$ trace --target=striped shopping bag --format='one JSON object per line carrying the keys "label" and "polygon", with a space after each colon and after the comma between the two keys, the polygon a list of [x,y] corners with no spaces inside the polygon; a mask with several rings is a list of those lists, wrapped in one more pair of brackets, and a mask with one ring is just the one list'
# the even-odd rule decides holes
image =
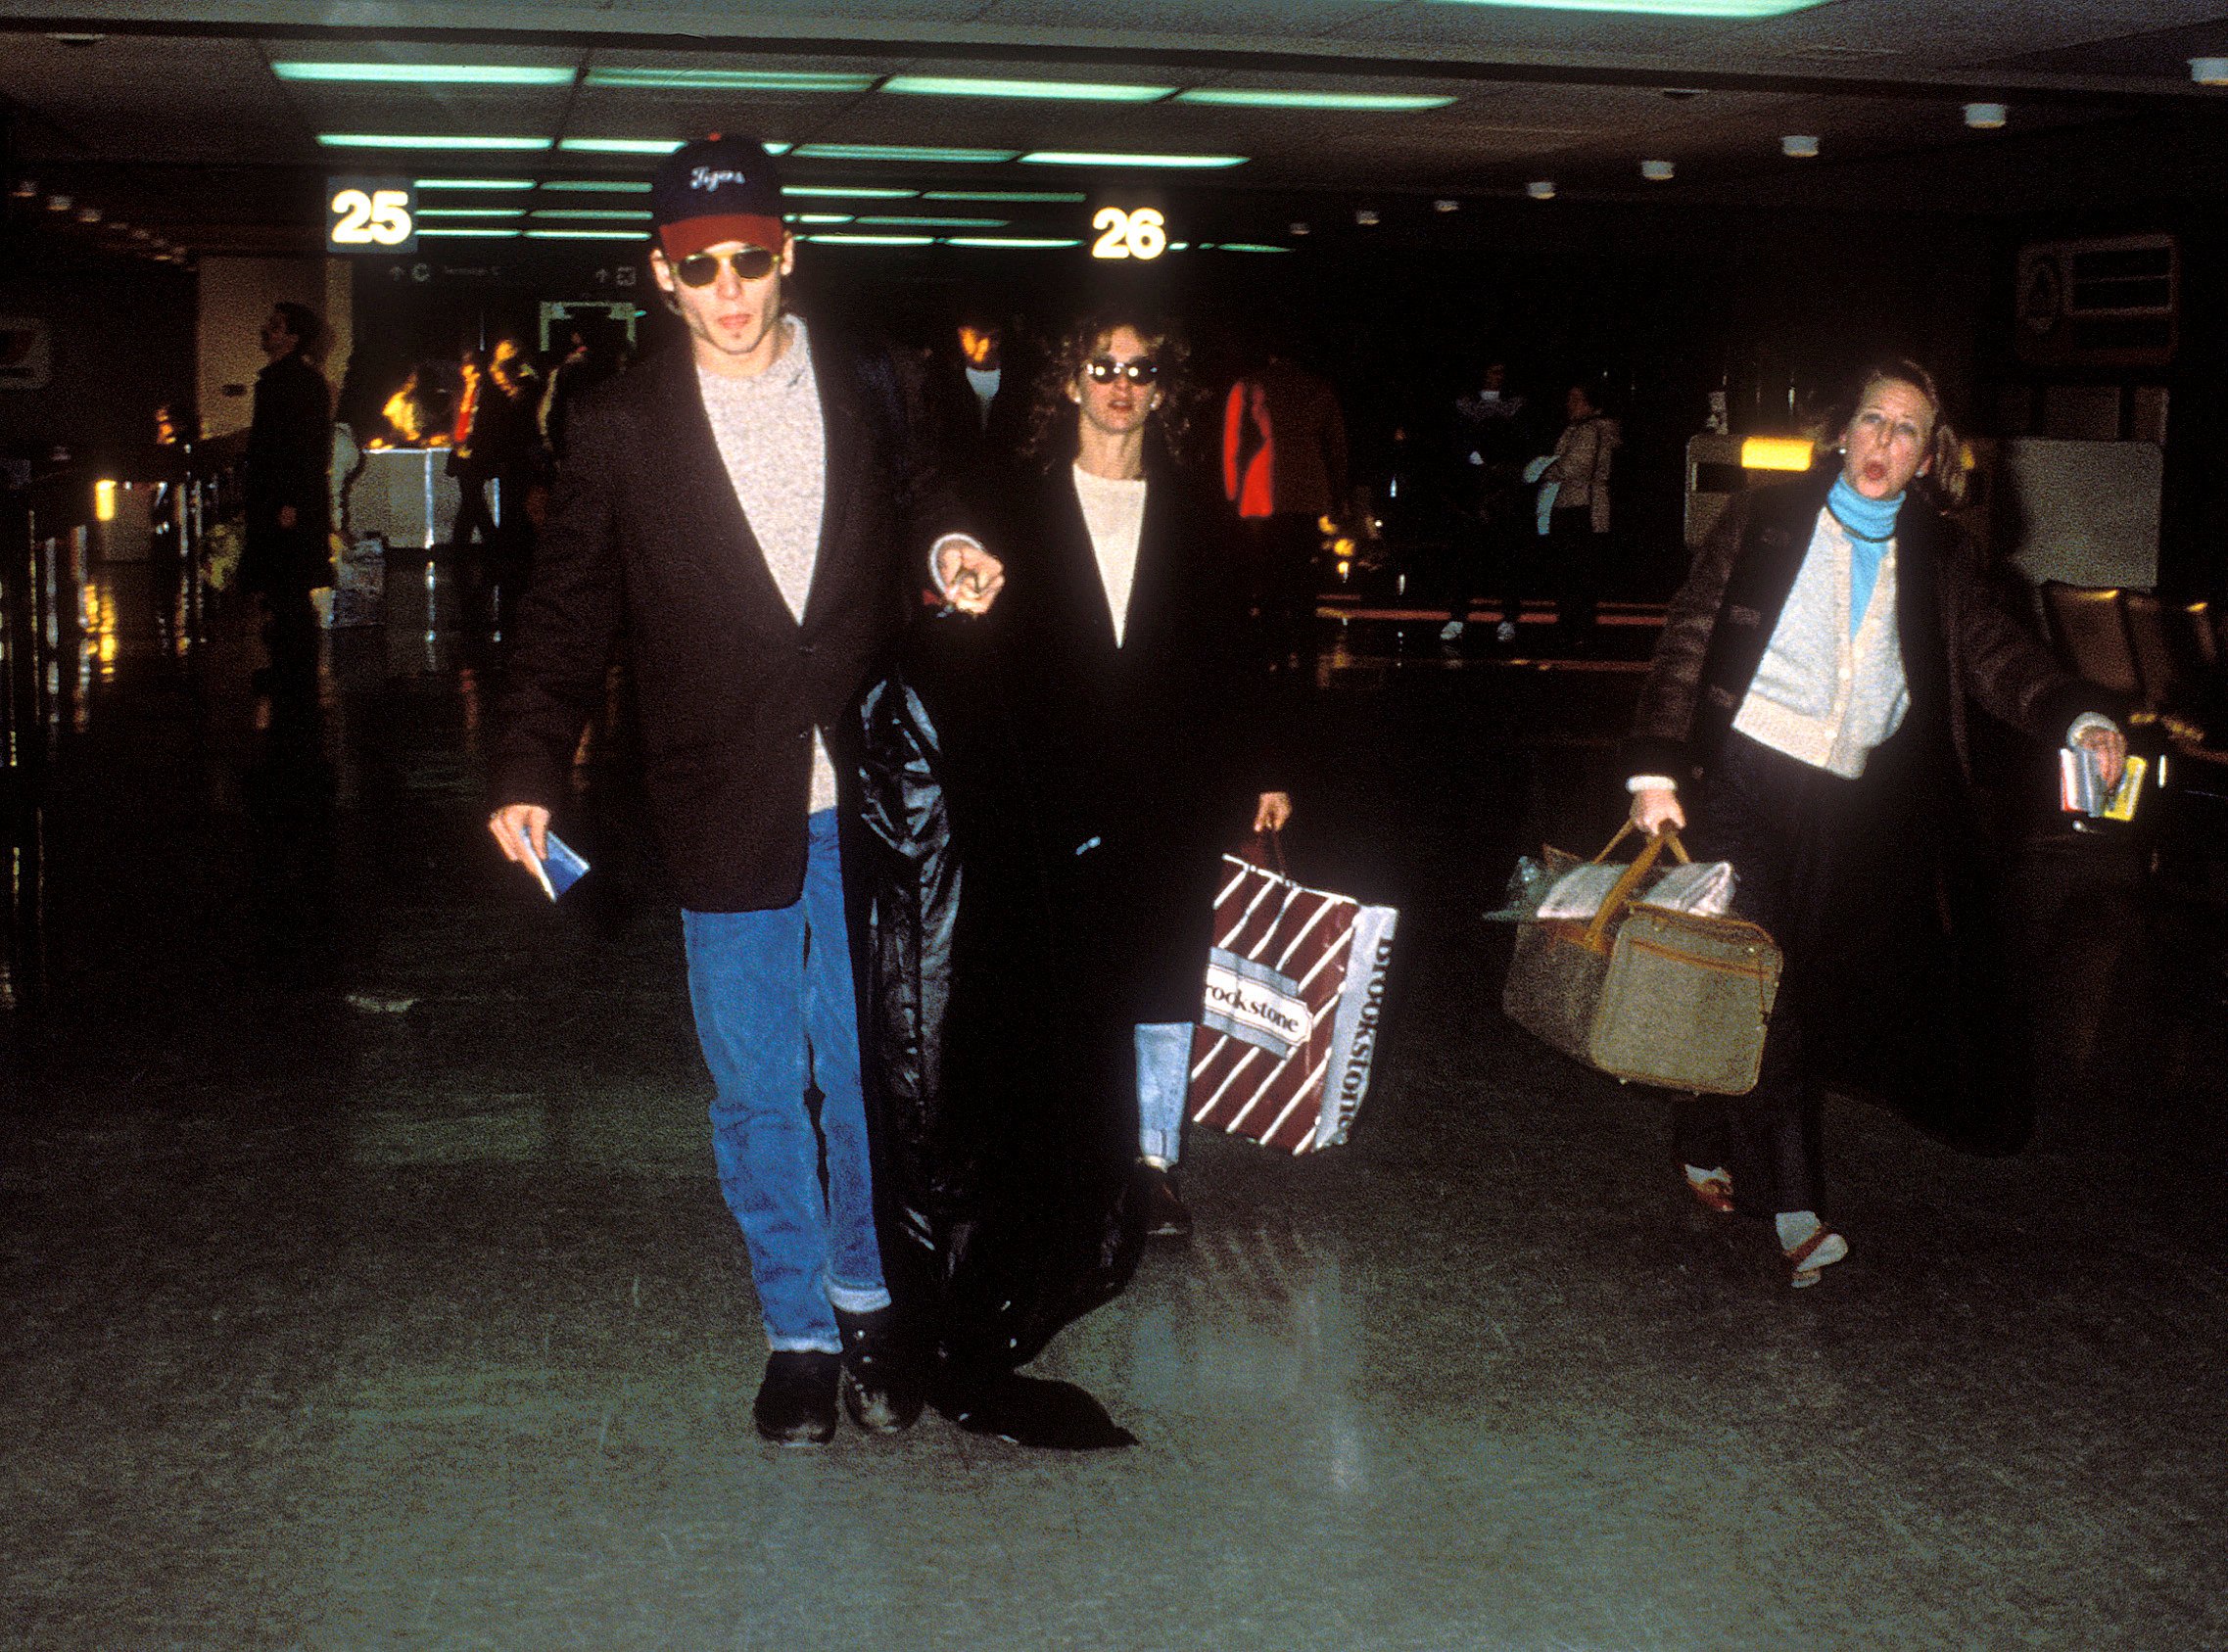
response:
{"label": "striped shopping bag", "polygon": [[1202,1013],[1192,1045],[1188,1103],[1191,1119],[1298,1154],[1344,1143],[1367,1089],[1378,1041],[1386,980],[1398,911],[1303,886],[1285,874],[1278,870],[1236,856],[1224,856]]}

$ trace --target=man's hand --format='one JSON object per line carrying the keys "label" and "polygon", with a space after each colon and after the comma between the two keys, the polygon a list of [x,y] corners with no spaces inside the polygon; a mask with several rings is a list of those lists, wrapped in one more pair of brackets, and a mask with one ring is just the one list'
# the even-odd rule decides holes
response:
{"label": "man's hand", "polygon": [[1651,839],[1658,836],[1666,829],[1679,830],[1684,828],[1686,821],[1676,792],[1671,789],[1651,787],[1635,792],[1632,797],[1631,821]]}
{"label": "man's hand", "polygon": [[2124,734],[2115,728],[2090,727],[2078,736],[2077,743],[2094,755],[2098,761],[2101,782],[2107,791],[2117,785],[2127,756],[2127,746]]}
{"label": "man's hand", "polygon": [[954,537],[939,544],[936,550],[936,573],[949,606],[965,614],[980,615],[988,611],[1004,585],[1003,562],[974,542]]}
{"label": "man's hand", "polygon": [[1289,821],[1293,811],[1292,801],[1288,793],[1281,791],[1267,791],[1259,794],[1253,829],[1256,833],[1280,831]]}
{"label": "man's hand", "polygon": [[545,841],[550,813],[546,808],[525,803],[514,803],[498,809],[488,818],[488,827],[507,859],[516,864],[533,866],[545,859]]}

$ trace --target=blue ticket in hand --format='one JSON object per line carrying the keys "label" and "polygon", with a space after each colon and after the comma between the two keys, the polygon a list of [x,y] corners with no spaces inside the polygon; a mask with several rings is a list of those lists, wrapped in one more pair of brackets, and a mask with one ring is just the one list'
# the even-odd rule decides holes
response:
{"label": "blue ticket in hand", "polygon": [[551,831],[545,834],[546,852],[543,866],[551,893],[552,900],[563,894],[590,871],[590,864]]}

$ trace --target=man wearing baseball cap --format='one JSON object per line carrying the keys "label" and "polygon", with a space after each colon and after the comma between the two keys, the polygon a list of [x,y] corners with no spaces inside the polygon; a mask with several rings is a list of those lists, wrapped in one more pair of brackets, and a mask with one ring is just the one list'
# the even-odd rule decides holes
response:
{"label": "man wearing baseball cap", "polygon": [[788,1445],[827,1442],[842,1410],[870,1433],[905,1429],[922,1409],[921,1378],[896,1338],[875,1229],[852,959],[863,903],[843,873],[863,864],[853,708],[883,666],[931,577],[948,608],[982,613],[1003,583],[1002,565],[968,536],[927,447],[890,416],[901,360],[858,356],[791,311],[783,296],[795,260],[775,166],[759,143],[715,135],[670,155],[652,179],[650,272],[689,341],[597,389],[574,411],[531,587],[519,610],[498,712],[490,829],[511,861],[538,865],[583,726],[603,706],[605,664],[622,636],[639,701],[651,820],[681,900],[691,1011],[716,1092],[710,1115],[719,1185],[744,1235],[771,1350],[753,1418],[762,1436]]}

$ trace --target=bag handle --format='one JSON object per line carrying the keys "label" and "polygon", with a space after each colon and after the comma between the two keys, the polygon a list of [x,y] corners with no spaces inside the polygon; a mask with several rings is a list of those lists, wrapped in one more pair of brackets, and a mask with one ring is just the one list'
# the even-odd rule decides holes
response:
{"label": "bag handle", "polygon": [[[1583,944],[1592,951],[1605,950],[1604,936],[1609,925],[1629,903],[1634,892],[1654,866],[1667,846],[1681,864],[1690,864],[1690,858],[1675,832],[1667,831],[1650,838],[1622,873],[1589,921],[1584,935]],[[1629,820],[1594,861],[1599,865],[1636,827]]]}
{"label": "bag handle", "polygon": [[1290,877],[1279,830],[1254,832],[1235,854],[1237,858],[1285,877]]}

